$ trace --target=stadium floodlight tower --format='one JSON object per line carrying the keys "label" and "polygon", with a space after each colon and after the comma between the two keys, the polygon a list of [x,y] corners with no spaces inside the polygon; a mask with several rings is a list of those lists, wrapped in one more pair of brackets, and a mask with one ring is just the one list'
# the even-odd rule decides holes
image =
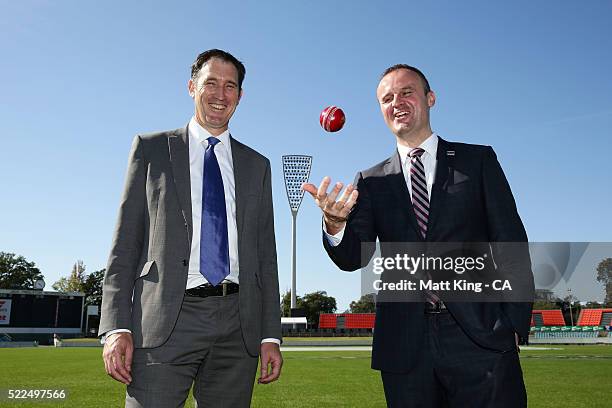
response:
{"label": "stadium floodlight tower", "polygon": [[296,223],[298,211],[303,198],[304,192],[301,187],[303,183],[308,181],[312,164],[312,157],[304,155],[282,155],[284,179],[287,195],[292,216],[292,246],[291,267],[292,271],[291,280],[291,309],[297,308],[296,301]]}

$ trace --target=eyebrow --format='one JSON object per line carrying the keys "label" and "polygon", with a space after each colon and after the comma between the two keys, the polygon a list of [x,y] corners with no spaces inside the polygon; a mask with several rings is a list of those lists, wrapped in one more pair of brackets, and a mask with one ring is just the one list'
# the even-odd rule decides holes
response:
{"label": "eyebrow", "polygon": [[[416,87],[412,84],[408,85],[407,85],[399,89],[399,91],[409,90],[414,91],[416,90]],[[383,94],[380,98],[381,100],[386,98],[388,96],[393,94],[393,91],[391,90],[390,89],[387,93]]]}
{"label": "eyebrow", "polygon": [[[210,81],[219,82],[219,80],[218,78],[213,76],[214,77],[210,77],[205,80],[204,83],[206,83]],[[238,87],[238,83],[233,80],[227,80],[226,83],[231,84],[237,87]]]}

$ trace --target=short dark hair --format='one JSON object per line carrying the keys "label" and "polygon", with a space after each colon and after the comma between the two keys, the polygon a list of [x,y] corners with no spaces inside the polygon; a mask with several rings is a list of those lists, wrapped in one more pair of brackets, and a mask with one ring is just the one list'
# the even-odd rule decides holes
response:
{"label": "short dark hair", "polygon": [[195,80],[203,66],[212,58],[216,58],[234,65],[238,74],[238,83],[239,89],[242,89],[242,84],[246,74],[246,69],[243,63],[228,52],[218,49],[210,49],[199,54],[191,67],[191,79]]}
{"label": "short dark hair", "polygon": [[396,64],[391,66],[384,71],[379,79],[381,80],[390,73],[401,69],[405,69],[416,73],[420,77],[426,96],[431,90],[431,89],[428,81],[424,74],[418,69],[412,66],[405,64]]}

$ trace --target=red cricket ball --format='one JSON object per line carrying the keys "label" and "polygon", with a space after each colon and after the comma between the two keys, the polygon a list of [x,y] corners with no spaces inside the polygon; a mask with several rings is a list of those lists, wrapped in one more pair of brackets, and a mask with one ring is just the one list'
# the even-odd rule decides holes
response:
{"label": "red cricket ball", "polygon": [[343,111],[339,107],[335,106],[328,106],[321,112],[320,117],[320,123],[324,130],[331,132],[336,132],[340,130],[344,126],[345,122],[345,115]]}

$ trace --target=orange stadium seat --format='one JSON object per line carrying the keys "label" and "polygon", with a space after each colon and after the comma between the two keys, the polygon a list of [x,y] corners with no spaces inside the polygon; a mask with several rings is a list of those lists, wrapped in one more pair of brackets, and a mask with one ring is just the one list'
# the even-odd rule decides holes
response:
{"label": "orange stadium seat", "polygon": [[324,314],[319,314],[319,329],[333,329],[337,328],[337,318],[341,316],[344,320],[344,328],[349,329],[371,329],[374,327],[375,317],[375,313],[355,313],[333,314]]}
{"label": "orange stadium seat", "polygon": [[562,313],[558,308],[554,310],[532,310],[532,320],[541,320],[536,318],[541,316],[542,326],[565,326],[565,320]]}
{"label": "orange stadium seat", "polygon": [[336,314],[320,314],[319,319],[319,328],[322,329],[335,329],[337,324],[336,319]]}
{"label": "orange stadium seat", "polygon": [[364,328],[369,329],[373,328],[374,324],[375,314],[373,313],[355,313],[351,314],[344,314],[345,320],[345,328]]}
{"label": "orange stadium seat", "polygon": [[596,326],[600,325],[604,311],[604,309],[582,309],[578,321],[578,326]]}

